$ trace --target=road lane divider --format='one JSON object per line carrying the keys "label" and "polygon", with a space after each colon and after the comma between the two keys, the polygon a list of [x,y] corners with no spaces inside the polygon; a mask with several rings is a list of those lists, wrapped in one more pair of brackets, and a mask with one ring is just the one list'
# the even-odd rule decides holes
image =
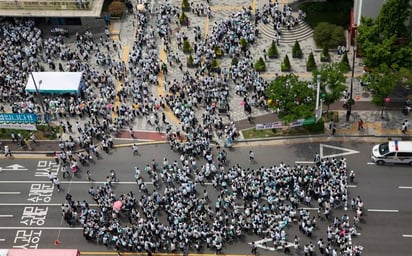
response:
{"label": "road lane divider", "polygon": [[0,195],[16,195],[21,194],[21,192],[0,192]]}
{"label": "road lane divider", "polygon": [[402,189],[412,189],[412,186],[400,186],[397,188]]}
{"label": "road lane divider", "polygon": [[11,218],[15,215],[0,215],[0,218]]}
{"label": "road lane divider", "polygon": [[399,211],[400,210],[388,209],[369,209],[366,211],[370,212],[374,212],[389,213],[398,213]]}
{"label": "road lane divider", "polygon": [[407,238],[412,238],[412,235],[407,234],[403,234],[402,237]]}

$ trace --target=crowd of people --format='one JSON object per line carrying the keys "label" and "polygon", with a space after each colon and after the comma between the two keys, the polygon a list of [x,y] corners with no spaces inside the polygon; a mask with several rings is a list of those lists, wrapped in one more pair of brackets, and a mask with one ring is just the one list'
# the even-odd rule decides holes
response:
{"label": "crowd of people", "polygon": [[[303,236],[312,237],[313,232],[319,232],[317,222],[327,220],[330,224],[324,234],[325,238],[318,241],[317,248],[326,255],[350,255],[353,251],[351,236],[356,235],[356,228],[362,216],[363,202],[359,196],[352,199],[350,204],[354,212],[353,220],[346,214],[340,217],[334,214],[335,209],[343,207],[348,203],[347,188],[350,176],[345,159],[320,159],[316,164],[291,166],[284,163],[267,167],[245,168],[236,163],[230,167],[218,160],[216,155],[205,149],[205,155],[199,159],[192,151],[181,152],[180,159],[175,160],[164,158],[162,164],[154,161],[141,168],[136,167],[135,176],[138,191],[117,195],[114,190],[116,179],[109,175],[105,184],[89,188],[89,194],[99,207],[91,208],[87,202],[68,200],[64,208],[65,220],[71,225],[82,225],[85,239],[114,247],[119,251],[162,252],[185,252],[192,250],[214,249],[217,253],[222,252],[225,244],[231,241],[238,241],[244,235],[253,233],[257,235],[270,238],[274,246],[286,252],[292,250],[286,241],[293,241],[293,247],[309,255],[314,252],[316,247],[312,242],[301,246],[299,237],[288,236],[286,227],[292,223],[298,224]],[[213,185],[216,196],[210,197],[208,193]],[[319,208],[317,215],[304,208]],[[121,207],[113,207],[119,200]]]}

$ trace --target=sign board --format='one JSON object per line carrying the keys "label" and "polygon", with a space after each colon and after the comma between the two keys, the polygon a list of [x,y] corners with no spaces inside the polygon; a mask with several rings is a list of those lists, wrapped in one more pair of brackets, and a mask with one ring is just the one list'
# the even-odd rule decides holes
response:
{"label": "sign board", "polygon": [[0,128],[6,129],[10,129],[27,130],[36,131],[37,129],[36,124],[26,123],[0,123]]}
{"label": "sign board", "polygon": [[17,113],[0,113],[0,123],[16,123],[20,124],[35,123],[37,122],[37,115],[32,113],[21,113],[23,114]]}
{"label": "sign board", "polygon": [[306,119],[299,119],[288,124],[285,124],[281,121],[271,122],[273,123],[256,124],[256,130],[271,129],[284,129],[288,128],[297,127],[313,123],[315,122],[315,118],[313,116],[312,118]]}

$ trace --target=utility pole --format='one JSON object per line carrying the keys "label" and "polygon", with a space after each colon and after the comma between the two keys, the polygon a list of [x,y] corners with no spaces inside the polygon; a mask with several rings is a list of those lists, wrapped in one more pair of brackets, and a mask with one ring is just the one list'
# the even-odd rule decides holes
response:
{"label": "utility pole", "polygon": [[356,26],[353,28],[355,29],[354,34],[354,41],[353,52],[352,63],[351,78],[350,89],[350,93],[348,103],[348,108],[346,116],[346,121],[348,122],[350,117],[352,108],[352,104],[354,103],[353,98],[353,91],[354,75],[355,67],[356,49]]}
{"label": "utility pole", "polygon": [[316,99],[316,106],[315,110],[316,116],[316,120],[320,119],[322,115],[323,114],[319,113],[319,109],[320,93],[321,75],[319,73],[317,76],[317,82]]}
{"label": "utility pole", "polygon": [[[34,84],[38,99],[40,102],[40,104],[42,112],[42,121],[45,121],[45,117],[46,113],[44,105],[43,98],[40,92],[36,82],[33,75],[33,72],[31,72],[31,77]],[[41,86],[42,82],[42,80],[39,81],[39,86]]]}

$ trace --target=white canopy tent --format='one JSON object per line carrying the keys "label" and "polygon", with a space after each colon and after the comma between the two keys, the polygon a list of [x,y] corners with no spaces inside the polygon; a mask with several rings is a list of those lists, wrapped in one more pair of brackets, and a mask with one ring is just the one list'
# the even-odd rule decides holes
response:
{"label": "white canopy tent", "polygon": [[30,74],[27,80],[27,84],[25,88],[26,92],[37,92],[34,80],[40,93],[47,94],[79,94],[81,84],[82,72],[33,72],[32,75]]}

